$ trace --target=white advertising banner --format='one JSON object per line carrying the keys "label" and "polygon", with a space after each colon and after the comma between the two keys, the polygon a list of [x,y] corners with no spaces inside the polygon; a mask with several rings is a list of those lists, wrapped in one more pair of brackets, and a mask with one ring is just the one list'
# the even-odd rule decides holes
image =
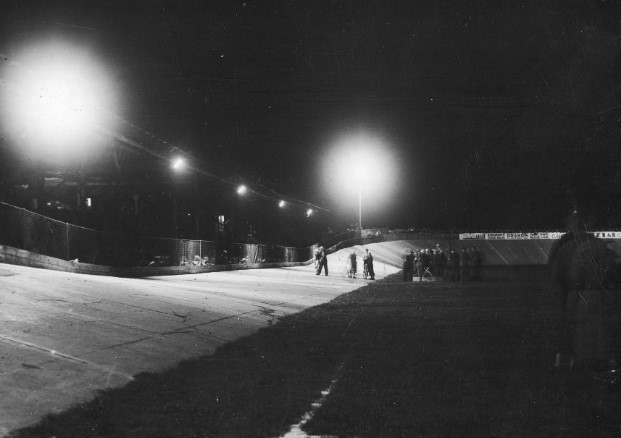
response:
{"label": "white advertising banner", "polygon": [[485,235],[487,240],[504,240],[505,238],[505,233],[486,233]]}
{"label": "white advertising banner", "polygon": [[506,233],[505,235],[505,239],[508,240],[528,240],[530,235],[530,233]]}
{"label": "white advertising banner", "polygon": [[[566,233],[560,232],[534,232],[532,233],[463,233],[459,234],[459,240],[522,240],[545,239],[559,239]],[[621,231],[598,231],[592,233],[596,238],[611,239],[621,239]]]}
{"label": "white advertising banner", "polygon": [[599,238],[612,239],[621,239],[621,231],[608,231],[604,232],[600,231],[598,232],[594,232],[595,237]]}
{"label": "white advertising banner", "polygon": [[462,240],[484,240],[486,235],[485,233],[462,233],[464,234],[459,234],[459,239]]}

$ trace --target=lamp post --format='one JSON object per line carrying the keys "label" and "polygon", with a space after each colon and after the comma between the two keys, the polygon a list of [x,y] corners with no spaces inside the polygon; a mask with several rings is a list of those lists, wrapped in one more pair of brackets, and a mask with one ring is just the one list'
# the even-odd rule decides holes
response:
{"label": "lamp post", "polygon": [[359,191],[358,195],[359,195],[358,209],[359,223],[359,227],[362,235],[362,228],[363,230],[362,223],[362,173],[363,173],[361,169],[359,168],[357,172],[358,180],[357,182]]}
{"label": "lamp post", "polygon": [[333,200],[344,208],[343,217],[347,217],[348,224],[355,223],[357,202],[357,211],[358,229],[362,232],[364,226],[363,219],[363,190],[367,218],[386,207],[390,201],[391,194],[396,193],[399,170],[399,163],[389,143],[379,135],[365,131],[345,132],[333,140],[323,161],[323,179],[326,192]]}
{"label": "lamp post", "polygon": [[176,156],[170,161],[170,165],[174,172],[170,175],[171,181],[171,193],[173,234],[175,238],[179,238],[179,205],[177,181],[186,169],[186,161],[182,157]]}
{"label": "lamp post", "polygon": [[118,104],[113,81],[103,65],[89,49],[61,40],[52,39],[26,44],[12,54],[0,58],[0,76],[2,84],[0,88],[0,127],[13,146],[36,158],[37,167],[35,173],[36,182],[33,197],[33,206],[35,210],[45,193],[45,185],[38,182],[45,176],[43,166],[62,161],[79,167],[78,189],[76,194],[78,221],[84,225],[87,181],[84,162],[88,152],[106,144],[99,131],[103,129],[114,129],[115,121],[113,115]]}

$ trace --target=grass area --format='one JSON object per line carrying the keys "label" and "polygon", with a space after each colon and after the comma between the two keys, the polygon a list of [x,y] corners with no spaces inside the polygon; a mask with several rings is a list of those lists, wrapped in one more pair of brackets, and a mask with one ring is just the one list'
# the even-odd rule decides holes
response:
{"label": "grass area", "polygon": [[13,437],[276,437],[288,431],[291,424],[296,424],[333,381],[333,390],[303,428],[309,434],[345,437],[488,436],[526,437],[531,436],[621,436],[621,393],[604,389],[592,376],[576,372],[548,373],[554,358],[558,309],[542,285],[535,283],[400,283],[396,275],[298,314],[281,318],[279,322],[248,337],[221,347],[215,354],[184,362],[163,374],[143,374],[123,388],[103,392],[94,400],[58,415],[49,416],[35,426],[15,432]]}

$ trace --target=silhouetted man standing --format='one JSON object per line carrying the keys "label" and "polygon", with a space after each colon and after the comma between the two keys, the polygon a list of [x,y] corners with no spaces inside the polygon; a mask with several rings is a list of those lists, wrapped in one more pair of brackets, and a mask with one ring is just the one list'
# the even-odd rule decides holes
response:
{"label": "silhouetted man standing", "polygon": [[406,255],[403,266],[403,280],[406,281],[412,281],[413,279],[414,265],[414,252],[410,250],[410,253]]}
{"label": "silhouetted man standing", "polygon": [[323,267],[324,268],[325,266],[325,274],[327,277],[328,273],[328,269],[327,254],[324,248],[320,246],[319,251],[319,260],[318,267],[316,273],[316,275],[320,275]]}
{"label": "silhouetted man standing", "polygon": [[371,280],[375,280],[375,277],[373,263],[373,257],[371,253],[370,253],[368,249],[366,249],[366,253],[364,257],[363,258],[363,262],[366,267],[367,267],[366,271]]}

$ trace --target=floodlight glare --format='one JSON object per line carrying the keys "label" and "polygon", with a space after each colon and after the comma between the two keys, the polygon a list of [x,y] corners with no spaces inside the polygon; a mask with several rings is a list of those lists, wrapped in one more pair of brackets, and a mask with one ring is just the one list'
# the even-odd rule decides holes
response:
{"label": "floodlight glare", "polygon": [[8,134],[14,144],[29,148],[31,152],[56,154],[92,144],[98,129],[112,130],[117,96],[110,75],[94,56],[91,50],[56,40],[29,45],[11,55],[1,64],[0,79],[4,86],[0,87],[0,111],[2,131]]}
{"label": "floodlight glare", "polygon": [[244,185],[240,185],[239,187],[238,185],[237,192],[238,194],[242,195],[246,194],[247,190],[247,187]]}
{"label": "floodlight glare", "polygon": [[397,191],[401,164],[398,157],[394,153],[389,142],[380,135],[365,131],[347,131],[335,137],[328,146],[327,152],[323,160],[323,174],[321,179],[324,185],[324,190],[344,211],[357,212],[358,225],[361,229],[363,225],[363,203],[366,210],[378,214],[383,214],[383,210],[391,200],[391,195]]}
{"label": "floodlight glare", "polygon": [[177,157],[173,159],[171,163],[171,167],[176,171],[180,171],[184,169],[186,165],[186,163],[184,159],[180,157]]}

